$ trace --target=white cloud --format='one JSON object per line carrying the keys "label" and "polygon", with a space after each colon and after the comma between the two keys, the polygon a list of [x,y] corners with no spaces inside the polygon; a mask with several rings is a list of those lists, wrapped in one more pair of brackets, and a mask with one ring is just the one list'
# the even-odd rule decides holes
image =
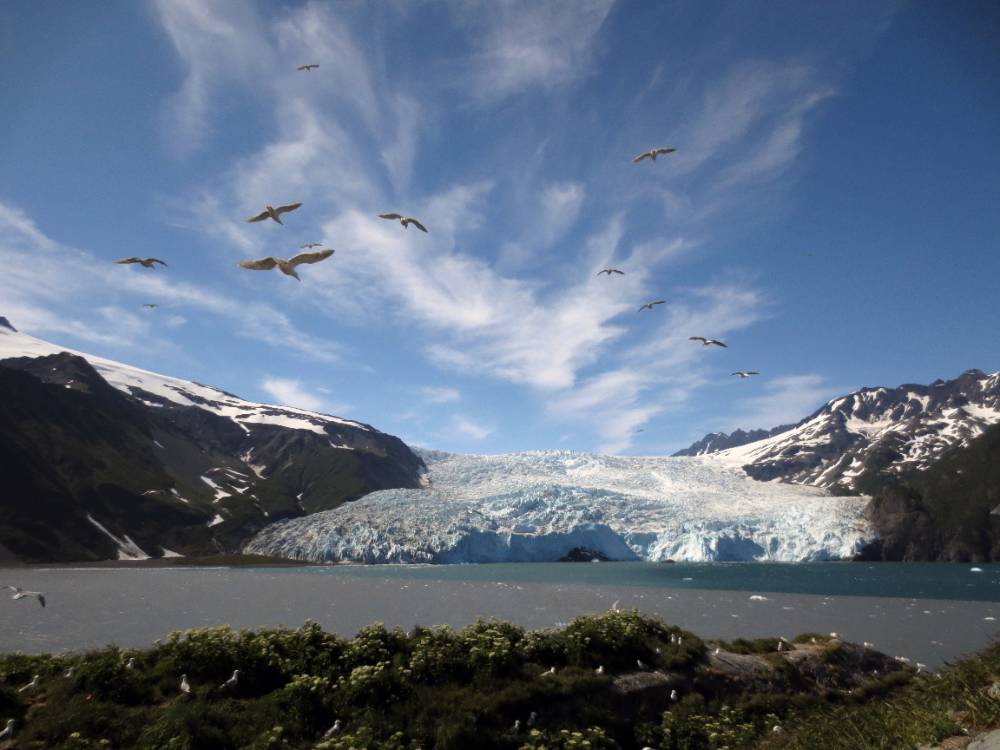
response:
{"label": "white cloud", "polygon": [[612,0],[580,0],[571,4],[561,3],[541,3],[530,0],[507,0],[490,4],[490,12],[483,14],[479,5],[465,18],[479,31],[475,46],[478,52],[472,63],[471,88],[474,96],[483,101],[494,102],[534,87],[549,89],[581,77],[588,72],[593,55],[595,38],[613,4]]}
{"label": "white cloud", "polygon": [[455,415],[451,422],[451,430],[473,440],[483,440],[490,436],[494,431],[492,428],[482,425],[467,417],[459,415]]}
{"label": "white cloud", "polygon": [[551,244],[557,241],[571,228],[578,218],[585,198],[585,190],[582,184],[575,182],[563,182],[550,185],[543,191],[541,201],[544,244]]}
{"label": "white cloud", "polygon": [[426,386],[421,389],[421,393],[425,401],[435,404],[440,404],[453,402],[461,399],[461,394],[458,389],[450,387],[442,387]]}
{"label": "white cloud", "polygon": [[299,380],[273,377],[266,377],[261,383],[261,388],[265,391],[280,405],[294,407],[317,412],[322,411],[326,408],[323,400],[309,392]]}

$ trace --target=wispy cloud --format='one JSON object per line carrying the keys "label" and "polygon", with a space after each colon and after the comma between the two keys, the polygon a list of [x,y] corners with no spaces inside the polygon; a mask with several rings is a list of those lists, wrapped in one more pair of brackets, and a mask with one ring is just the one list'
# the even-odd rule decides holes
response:
{"label": "wispy cloud", "polygon": [[458,389],[449,387],[444,387],[424,386],[420,391],[425,401],[434,404],[441,404],[454,402],[461,399],[461,393]]}
{"label": "wispy cloud", "polygon": [[298,380],[274,377],[265,377],[259,386],[274,399],[277,404],[314,411],[323,411],[327,409],[324,399],[313,394]]}
{"label": "wispy cloud", "polygon": [[466,416],[456,415],[451,422],[451,429],[463,436],[476,441],[483,440],[490,436],[494,432],[493,428],[485,426]]}
{"label": "wispy cloud", "polygon": [[804,374],[774,378],[763,383],[764,394],[743,399],[737,415],[723,419],[727,431],[737,428],[769,428],[784,424],[797,422],[835,396],[850,389],[839,388],[829,383],[825,377],[817,374]]}

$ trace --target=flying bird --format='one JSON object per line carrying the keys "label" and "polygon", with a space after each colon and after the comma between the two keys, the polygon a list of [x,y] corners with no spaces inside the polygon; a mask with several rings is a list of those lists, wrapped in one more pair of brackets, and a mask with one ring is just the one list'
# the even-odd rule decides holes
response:
{"label": "flying bird", "polygon": [[323,243],[308,243],[300,245],[300,249],[311,249],[317,247],[321,247]]}
{"label": "flying bird", "polygon": [[0,733],[0,739],[9,739],[13,738],[14,734],[14,729],[16,725],[16,721],[13,719],[8,719],[5,727]]}
{"label": "flying bird", "polygon": [[756,371],[736,371],[730,375],[738,375],[741,379],[745,379],[751,376],[761,374]]}
{"label": "flying bird", "polygon": [[323,260],[334,254],[333,248],[310,253],[300,253],[287,260],[271,256],[254,260],[245,260],[238,263],[239,267],[251,270],[270,270],[276,267],[285,274],[300,280],[299,276],[295,270],[295,266],[302,264],[312,264]]}
{"label": "flying bird", "polygon": [[154,309],[158,307],[160,305],[153,303],[145,303],[141,306],[146,309]]}
{"label": "flying bird", "polygon": [[426,233],[428,231],[423,224],[416,219],[411,217],[405,217],[397,213],[387,213],[385,214],[379,214],[379,217],[388,220],[398,220],[404,228],[408,228],[411,223],[420,230]]}
{"label": "flying bird", "polygon": [[31,690],[33,690],[38,687],[40,678],[40,674],[35,674],[30,682],[18,689],[19,693],[25,692]]}
{"label": "flying bird", "polygon": [[137,263],[146,268],[155,268],[154,264],[158,263],[166,267],[168,265],[163,261],[156,258],[140,258],[136,256],[129,257],[114,261],[117,264],[132,264]]}
{"label": "flying bird", "polygon": [[656,160],[658,155],[668,154],[677,150],[674,148],[670,148],[658,147],[639,154],[633,160],[634,163],[638,163],[649,157],[652,161]]}
{"label": "flying bird", "polygon": [[659,300],[643,304],[638,311],[641,311],[647,309],[652,310],[655,305],[665,304],[665,300]]}
{"label": "flying bird", "polygon": [[17,586],[9,585],[4,586],[4,587],[14,592],[10,599],[14,600],[18,600],[30,597],[36,597],[43,608],[46,606],[46,602],[43,592],[27,591]]}
{"label": "flying bird", "polygon": [[309,71],[318,68],[320,64],[305,64],[297,67],[297,71]]}
{"label": "flying bird", "polygon": [[597,273],[597,275],[605,274],[610,277],[613,273],[614,274],[624,275],[624,272],[618,269],[609,267],[602,270]]}
{"label": "flying bird", "polygon": [[283,224],[280,218],[281,214],[290,212],[295,210],[301,206],[301,202],[275,207],[266,204],[265,210],[258,214],[247,219],[248,223],[258,222],[270,218],[279,224]]}
{"label": "flying bird", "polygon": [[698,336],[690,336],[688,340],[694,340],[701,341],[704,346],[715,345],[725,348],[728,346],[725,343],[719,340],[713,339],[708,339],[704,337]]}

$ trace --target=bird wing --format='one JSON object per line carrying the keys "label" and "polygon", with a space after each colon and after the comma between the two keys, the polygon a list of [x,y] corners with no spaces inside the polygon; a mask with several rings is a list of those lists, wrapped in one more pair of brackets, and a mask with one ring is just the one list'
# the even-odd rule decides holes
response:
{"label": "bird wing", "polygon": [[239,267],[252,270],[271,270],[278,264],[278,260],[272,256],[269,256],[264,258],[252,260],[245,260],[238,263]]}
{"label": "bird wing", "polygon": [[396,213],[386,213],[377,215],[381,218],[389,220],[398,220],[404,218],[400,214]]}
{"label": "bird wing", "polygon": [[604,269],[600,271],[595,275],[607,274],[610,275],[610,270],[608,269]]}
{"label": "bird wing", "polygon": [[707,340],[703,337],[699,336],[691,336],[690,335],[689,340],[695,340],[704,342]]}
{"label": "bird wing", "polygon": [[426,233],[429,232],[424,225],[416,219],[412,218],[407,218],[406,221],[407,223],[412,224],[420,230]]}
{"label": "bird wing", "polygon": [[115,263],[120,264],[125,264],[138,263],[142,261],[142,259],[133,255],[132,257],[125,258],[118,260],[114,261]]}
{"label": "bird wing", "polygon": [[609,269],[609,275],[612,273],[616,273],[620,275],[624,275],[624,272],[617,269]]}
{"label": "bird wing", "polygon": [[258,214],[247,219],[246,218],[246,222],[251,223],[261,221],[269,217],[269,213],[265,210]]}
{"label": "bird wing", "polygon": [[668,154],[677,150],[674,148],[667,148],[662,147],[654,149],[657,154]]}
{"label": "bird wing", "polygon": [[651,303],[649,304],[654,305],[664,304],[665,302],[665,300],[659,300]]}
{"label": "bird wing", "polygon": [[281,214],[293,211],[300,207],[302,205],[301,201],[296,203],[279,206],[274,209],[276,214],[280,215]]}
{"label": "bird wing", "polygon": [[761,374],[757,371],[749,371],[745,374],[750,375]]}
{"label": "bird wing", "polygon": [[288,261],[289,265],[294,266],[305,263],[310,264],[321,261],[333,255],[335,251],[332,249],[327,249],[321,251],[298,254]]}
{"label": "bird wing", "polygon": [[651,154],[648,152],[643,152],[635,157],[633,160],[634,163],[638,163],[646,158],[651,158]]}
{"label": "bird wing", "polygon": [[156,263],[160,263],[162,265],[167,266],[167,264],[163,261],[159,259],[155,258],[148,258],[147,261],[154,264]]}
{"label": "bird wing", "polygon": [[724,348],[728,348],[726,344],[723,342],[718,340],[712,339],[710,339],[705,343],[717,345]]}

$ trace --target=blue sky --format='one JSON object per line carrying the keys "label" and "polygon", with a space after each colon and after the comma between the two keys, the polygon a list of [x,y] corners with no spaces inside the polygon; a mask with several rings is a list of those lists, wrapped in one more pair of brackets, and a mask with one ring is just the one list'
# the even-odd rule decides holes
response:
{"label": "blue sky", "polygon": [[[973,367],[1000,370],[996,283],[1000,275],[1000,58],[996,53],[1000,8],[996,3],[614,2],[285,2],[123,1],[97,4],[7,3],[0,5],[0,262],[0,313],[31,334],[159,372],[209,383],[249,398],[312,408],[362,420],[414,443],[469,453],[554,448],[645,454],[670,452],[713,430],[770,426],[800,418],[832,396],[861,386],[931,381]],[[291,254],[305,241],[335,248],[332,259],[302,270],[302,280],[236,268],[239,259]],[[243,222],[264,204],[304,201],[283,226]],[[110,264],[130,254],[161,256],[170,267],[153,271]],[[375,218],[387,210],[418,216],[429,235]],[[632,164],[635,153],[661,144],[678,150],[654,163]],[[730,348],[702,348],[687,336],[721,337]],[[605,264],[622,268],[626,276],[595,277]],[[759,369],[761,378],[739,381],[735,369]],[[653,298],[668,303],[638,314],[639,305]]]}

